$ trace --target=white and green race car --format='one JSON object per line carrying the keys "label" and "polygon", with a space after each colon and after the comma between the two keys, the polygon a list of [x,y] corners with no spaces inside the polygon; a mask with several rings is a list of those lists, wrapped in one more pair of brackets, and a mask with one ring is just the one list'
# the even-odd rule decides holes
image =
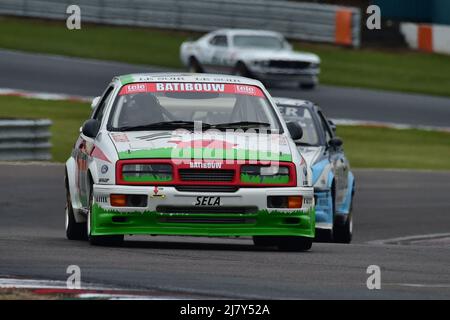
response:
{"label": "white and green race car", "polygon": [[253,236],[256,245],[274,245],[283,249],[298,250],[309,250],[314,237],[315,223],[314,198],[311,172],[292,140],[301,138],[302,129],[296,122],[285,124],[271,97],[259,81],[240,77],[198,74],[134,74],[114,78],[101,96],[94,99],[92,117],[85,122],[71,155],[66,164],[66,233],[68,239],[88,239],[93,244],[118,244],[129,235]]}

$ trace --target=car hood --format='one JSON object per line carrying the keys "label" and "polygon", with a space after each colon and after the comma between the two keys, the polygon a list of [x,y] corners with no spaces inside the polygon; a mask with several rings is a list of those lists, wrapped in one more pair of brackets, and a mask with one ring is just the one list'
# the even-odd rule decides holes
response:
{"label": "car hood", "polygon": [[298,61],[308,62],[313,63],[320,63],[320,58],[316,55],[312,53],[297,52],[295,51],[285,49],[283,50],[272,50],[250,49],[239,49],[238,54],[239,57],[244,60],[266,60],[270,59],[275,60]]}
{"label": "car hood", "polygon": [[209,133],[205,132],[201,133],[195,133],[184,130],[177,130],[175,131],[147,131],[125,132],[112,132],[109,134],[118,154],[119,159],[152,159],[189,158],[249,160],[256,158],[260,160],[287,161],[292,161],[292,155],[287,138],[283,135],[275,134],[266,135],[251,133],[239,133],[219,132]]}

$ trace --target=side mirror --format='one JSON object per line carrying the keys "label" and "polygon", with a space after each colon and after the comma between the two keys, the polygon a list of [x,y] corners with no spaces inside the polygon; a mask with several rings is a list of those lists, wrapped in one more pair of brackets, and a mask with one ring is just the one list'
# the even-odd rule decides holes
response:
{"label": "side mirror", "polygon": [[99,102],[101,98],[102,97],[98,96],[94,98],[93,99],[91,103],[91,109],[95,109]]}
{"label": "side mirror", "polygon": [[100,123],[98,120],[94,119],[89,119],[83,124],[82,131],[83,135],[84,135],[87,137],[94,139],[97,135],[99,131],[100,127]]}
{"label": "side mirror", "polygon": [[287,125],[287,127],[291,136],[291,137],[294,141],[297,140],[301,139],[303,135],[303,130],[301,126],[298,122],[288,122]]}
{"label": "side mirror", "polygon": [[330,127],[333,131],[334,132],[336,132],[336,128],[337,128],[335,123],[331,120],[328,120],[328,123]]}
{"label": "side mirror", "polygon": [[342,139],[338,137],[333,137],[335,138],[330,139],[328,143],[330,147],[334,148],[338,148],[342,146],[343,145],[343,141]]}

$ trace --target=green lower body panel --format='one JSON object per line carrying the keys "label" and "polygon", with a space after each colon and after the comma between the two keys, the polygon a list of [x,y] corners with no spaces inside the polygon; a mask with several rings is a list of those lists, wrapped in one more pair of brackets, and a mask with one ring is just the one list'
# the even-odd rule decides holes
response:
{"label": "green lower body panel", "polygon": [[229,214],[223,213],[217,214],[213,213],[207,214],[164,214],[152,211],[136,212],[125,212],[106,210],[95,204],[92,209],[91,230],[92,235],[117,235],[121,234],[128,235],[180,235],[203,236],[293,236],[314,237],[315,227],[315,210],[287,212],[262,210],[251,214]]}

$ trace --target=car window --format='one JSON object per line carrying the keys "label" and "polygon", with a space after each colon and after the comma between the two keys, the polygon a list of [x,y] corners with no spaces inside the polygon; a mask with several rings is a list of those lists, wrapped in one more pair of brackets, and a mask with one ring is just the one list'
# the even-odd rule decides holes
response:
{"label": "car window", "polygon": [[303,135],[301,139],[294,141],[298,144],[313,145],[313,146],[318,145],[320,141],[317,127],[313,117],[311,113],[307,108],[300,106],[282,106],[277,106],[286,122],[291,122],[291,121],[299,123],[303,130]]}
{"label": "car window", "polygon": [[323,114],[319,111],[318,113],[320,120],[322,126],[325,133],[325,136],[326,142],[330,141],[333,136],[333,133],[328,124],[328,122]]}
{"label": "car window", "polygon": [[224,35],[216,35],[218,36],[214,36],[210,41],[210,44],[214,46],[227,47],[228,45],[227,37]]}
{"label": "car window", "polygon": [[112,130],[128,127],[146,126],[157,123],[175,121],[182,121],[186,122],[199,121],[211,125],[221,125],[239,122],[253,122],[269,124],[272,132],[277,131],[282,132],[282,128],[274,109],[260,88],[249,85],[214,83],[160,83],[150,82],[126,85],[121,89],[115,102],[110,117],[109,125]]}
{"label": "car window", "polygon": [[285,44],[284,40],[280,38],[275,36],[251,35],[236,35],[233,39],[233,44],[235,47],[246,48],[257,48],[274,49],[278,50],[284,48],[286,44]]}
{"label": "car window", "polygon": [[110,99],[112,95],[112,90],[113,92],[114,87],[110,86],[105,92],[101,99],[101,100],[98,105],[94,111],[93,116],[92,118],[100,121],[101,122],[102,121],[105,109],[106,105],[107,106]]}

